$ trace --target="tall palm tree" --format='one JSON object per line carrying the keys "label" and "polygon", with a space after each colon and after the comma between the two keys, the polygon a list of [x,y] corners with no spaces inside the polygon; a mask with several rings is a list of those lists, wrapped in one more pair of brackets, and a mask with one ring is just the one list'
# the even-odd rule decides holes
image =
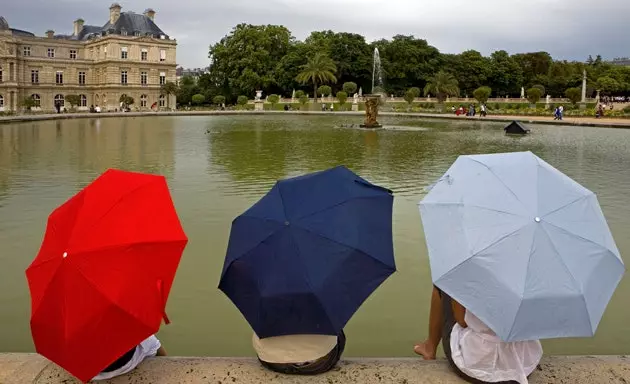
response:
{"label": "tall palm tree", "polygon": [[170,95],[173,95],[177,93],[178,89],[177,85],[175,83],[171,82],[167,82],[161,86],[160,93],[162,95],[166,95],[167,99],[167,106],[170,110],[171,105],[170,104]]}
{"label": "tall palm tree", "polygon": [[452,74],[443,71],[439,71],[438,73],[433,75],[428,81],[424,89],[424,95],[432,94],[436,95],[439,102],[444,102],[447,96],[455,96],[459,94],[458,82]]}
{"label": "tall palm tree", "polygon": [[337,79],[334,74],[337,69],[334,61],[324,54],[318,53],[309,59],[307,63],[301,67],[302,70],[295,79],[302,84],[306,84],[312,81],[314,88],[314,100],[316,103],[317,95],[318,84],[323,84],[329,82],[336,83]]}

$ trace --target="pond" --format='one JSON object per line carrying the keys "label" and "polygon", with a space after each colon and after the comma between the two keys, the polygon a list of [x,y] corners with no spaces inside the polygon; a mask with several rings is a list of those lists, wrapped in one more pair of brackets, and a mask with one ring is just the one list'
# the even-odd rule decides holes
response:
{"label": "pond", "polygon": [[[189,242],[178,271],[167,308],[172,325],[163,326],[159,335],[171,355],[251,356],[251,330],[238,311],[217,288],[232,220],[256,201],[279,179],[344,164],[368,180],[394,190],[394,237],[398,271],[373,294],[347,325],[348,356],[411,356],[413,343],[425,337],[431,284],[427,253],[417,206],[429,185],[441,176],[459,154],[487,153],[531,150],[597,194],[623,257],[630,255],[630,203],[630,130],[555,126],[533,126],[533,133],[525,137],[505,137],[501,124],[467,121],[448,121],[395,118],[380,120],[391,129],[370,131],[340,127],[363,122],[361,118],[346,116],[191,116],[84,119],[0,125],[0,347],[0,351],[33,351],[29,327],[30,301],[24,271],[38,251],[50,212],[108,168],[163,174],[167,178]],[[625,277],[613,298],[594,338],[545,341],[545,352],[556,354],[627,354],[630,343],[630,308],[626,303],[630,287]]]}

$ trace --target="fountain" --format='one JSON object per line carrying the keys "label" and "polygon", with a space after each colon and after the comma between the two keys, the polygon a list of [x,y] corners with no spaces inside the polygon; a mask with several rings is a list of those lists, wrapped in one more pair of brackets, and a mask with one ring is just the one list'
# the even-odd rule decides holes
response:
{"label": "fountain", "polygon": [[364,96],[366,100],[365,102],[366,108],[366,116],[364,124],[359,125],[362,128],[368,128],[370,129],[379,128],[383,127],[377,122],[378,112],[378,108],[380,103],[381,95],[370,94]]}
{"label": "fountain", "polygon": [[373,57],[373,68],[372,87],[371,94],[380,94],[384,92],[384,87],[380,54],[378,48],[375,47]]}
{"label": "fountain", "polygon": [[373,63],[372,94],[365,95],[366,116],[364,124],[359,125],[362,128],[368,128],[370,129],[383,127],[377,121],[379,105],[385,100],[380,98],[382,98],[385,91],[383,84],[383,80],[380,55],[377,47],[374,51]]}

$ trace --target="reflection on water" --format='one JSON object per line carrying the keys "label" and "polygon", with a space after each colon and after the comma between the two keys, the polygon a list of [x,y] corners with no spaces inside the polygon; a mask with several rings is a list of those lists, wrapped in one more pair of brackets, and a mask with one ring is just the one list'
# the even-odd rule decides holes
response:
{"label": "reflection on water", "polygon": [[[630,181],[630,130],[535,126],[533,134],[525,137],[506,137],[498,124],[478,122],[422,121],[399,118],[382,121],[393,129],[373,131],[337,127],[358,123],[354,117],[306,117],[290,116],[224,117],[161,117],[43,122],[0,126],[0,304],[0,351],[32,351],[28,325],[29,301],[24,271],[38,250],[49,212],[109,167],[161,174],[167,176],[177,209],[190,240],[167,307],[172,323],[159,333],[171,353],[185,355],[251,355],[249,327],[229,301],[216,289],[232,220],[268,190],[277,179],[344,164],[366,178],[395,191],[394,221],[395,247],[398,270],[367,302],[347,326],[349,355],[369,356],[410,356],[413,342],[426,335],[428,300],[431,285],[427,255],[416,203],[424,196],[424,188],[434,182],[460,154],[530,150],[597,193],[623,256],[630,251],[630,207],[626,204]],[[623,354],[630,339],[627,311],[622,299],[630,292],[630,287],[624,278],[601,324],[596,338],[545,342],[546,352],[577,354]],[[387,325],[389,333],[378,332]]]}

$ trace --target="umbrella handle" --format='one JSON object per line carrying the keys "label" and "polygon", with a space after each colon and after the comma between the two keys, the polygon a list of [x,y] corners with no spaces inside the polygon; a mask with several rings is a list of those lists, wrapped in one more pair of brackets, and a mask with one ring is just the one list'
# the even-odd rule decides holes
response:
{"label": "umbrella handle", "polygon": [[163,312],[162,315],[164,321],[166,325],[170,324],[170,320],[167,315],[165,309],[166,304],[166,300],[164,296],[163,284],[163,280],[159,279],[157,282],[158,289],[162,303]]}

